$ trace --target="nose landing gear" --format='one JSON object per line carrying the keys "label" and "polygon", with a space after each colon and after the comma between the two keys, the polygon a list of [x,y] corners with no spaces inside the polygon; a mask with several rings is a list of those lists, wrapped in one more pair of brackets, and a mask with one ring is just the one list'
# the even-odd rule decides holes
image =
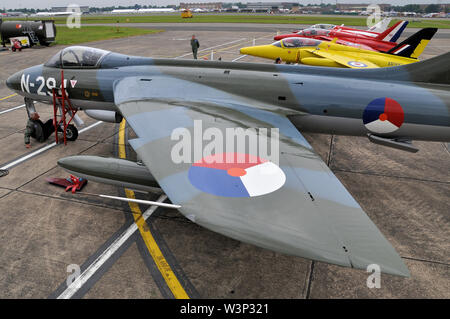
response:
{"label": "nose landing gear", "polygon": [[36,112],[35,105],[34,106],[34,101],[29,98],[26,98],[25,96],[24,101],[28,116],[29,119],[31,115],[31,114],[35,112]]}
{"label": "nose landing gear", "polygon": [[[78,135],[78,130],[75,125],[71,124],[68,124],[66,128],[66,139],[69,141],[74,141],[77,139]],[[61,124],[58,128],[59,133],[60,132],[63,132],[63,128]]]}

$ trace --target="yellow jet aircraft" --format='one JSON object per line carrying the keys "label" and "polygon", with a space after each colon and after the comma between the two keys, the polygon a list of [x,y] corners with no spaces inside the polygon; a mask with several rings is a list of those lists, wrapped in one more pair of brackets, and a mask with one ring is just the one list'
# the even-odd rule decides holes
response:
{"label": "yellow jet aircraft", "polygon": [[332,42],[300,37],[286,38],[269,45],[246,47],[240,49],[240,53],[274,60],[279,57],[284,61],[290,63],[301,63],[306,65],[349,68],[374,68],[395,66],[417,62],[420,55],[437,30],[436,28],[425,28],[416,33],[392,49],[387,53],[383,53],[364,49],[356,43],[350,43],[346,45],[337,44],[335,38]]}

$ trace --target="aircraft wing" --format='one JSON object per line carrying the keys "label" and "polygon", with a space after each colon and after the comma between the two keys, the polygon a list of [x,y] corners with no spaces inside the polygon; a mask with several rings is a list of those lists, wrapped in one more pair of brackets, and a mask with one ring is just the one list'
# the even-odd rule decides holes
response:
{"label": "aircraft wing", "polygon": [[[279,252],[349,267],[364,269],[370,264],[378,264],[383,272],[398,275],[409,276],[408,270],[397,253],[337,178],[288,119],[282,109],[229,93],[224,90],[197,83],[163,75],[149,77],[127,77],[115,83],[114,94],[116,104],[139,138],[128,141],[173,203],[181,205],[180,212],[192,221],[209,229],[235,239]],[[230,139],[220,140],[236,128],[245,129],[260,128],[255,133],[259,139],[264,137],[264,129],[279,128],[279,152],[273,152],[280,160],[271,156],[269,161],[247,145],[244,150],[236,143],[229,148]],[[261,157],[254,166],[231,165],[227,158],[225,164],[209,164],[208,160],[198,160],[214,140],[217,155],[222,152],[248,154]],[[186,142],[187,147],[181,151],[180,141]],[[203,144],[197,145],[203,136]]]}
{"label": "aircraft wing", "polygon": [[316,50],[318,49],[310,49],[308,51],[318,56],[332,60],[344,66],[344,67],[360,69],[371,68],[378,68],[379,66],[367,60],[360,58],[354,59],[356,58],[341,52],[332,51],[328,51],[323,49]]}

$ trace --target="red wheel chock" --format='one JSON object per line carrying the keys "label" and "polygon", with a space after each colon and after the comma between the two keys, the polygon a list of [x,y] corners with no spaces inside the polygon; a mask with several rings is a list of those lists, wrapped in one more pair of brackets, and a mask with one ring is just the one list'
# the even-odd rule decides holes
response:
{"label": "red wheel chock", "polygon": [[86,179],[76,177],[70,174],[70,178],[65,179],[61,178],[46,178],[46,181],[50,183],[58,186],[65,187],[65,191],[67,192],[67,191],[71,190],[72,193],[76,193],[74,192],[79,191],[88,183]]}

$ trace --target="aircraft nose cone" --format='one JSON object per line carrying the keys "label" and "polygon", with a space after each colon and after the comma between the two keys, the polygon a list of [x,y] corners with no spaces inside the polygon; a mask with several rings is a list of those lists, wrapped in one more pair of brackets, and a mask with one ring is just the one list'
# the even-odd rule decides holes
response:
{"label": "aircraft nose cone", "polygon": [[12,80],[13,82],[12,77],[11,75],[6,81],[6,84],[8,88],[12,89],[13,85],[12,87]]}
{"label": "aircraft nose cone", "polygon": [[265,58],[274,59],[278,57],[281,52],[279,52],[278,48],[277,48],[272,45],[263,45],[259,46],[255,46],[245,47],[240,49],[240,53],[242,54]]}
{"label": "aircraft nose cone", "polygon": [[18,90],[20,86],[20,78],[21,74],[22,73],[18,72],[9,77],[6,81],[6,86],[12,90]]}
{"label": "aircraft nose cone", "polygon": [[265,51],[268,46],[262,45],[264,46],[253,46],[245,47],[240,49],[240,53],[243,54],[255,56],[261,56]]}
{"label": "aircraft nose cone", "polygon": [[250,54],[252,51],[252,47],[243,47],[245,48],[241,48],[240,51],[241,54]]}

